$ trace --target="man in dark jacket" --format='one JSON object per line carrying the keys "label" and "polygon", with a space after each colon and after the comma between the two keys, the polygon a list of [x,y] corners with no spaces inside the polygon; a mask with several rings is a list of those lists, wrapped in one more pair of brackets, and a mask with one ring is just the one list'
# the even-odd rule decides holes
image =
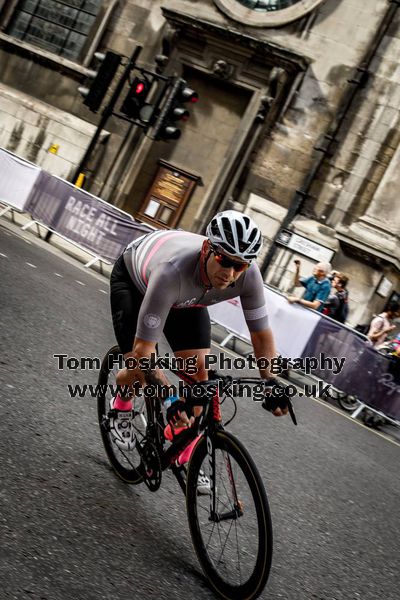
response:
{"label": "man in dark jacket", "polygon": [[334,276],[332,282],[332,290],[324,305],[322,313],[341,323],[345,323],[348,316],[348,291],[346,288],[349,278],[341,272],[334,272]]}

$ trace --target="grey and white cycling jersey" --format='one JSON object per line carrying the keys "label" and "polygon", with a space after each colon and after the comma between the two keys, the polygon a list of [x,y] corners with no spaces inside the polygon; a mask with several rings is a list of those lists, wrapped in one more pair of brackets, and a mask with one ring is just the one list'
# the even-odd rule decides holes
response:
{"label": "grey and white cycling jersey", "polygon": [[214,288],[207,289],[202,281],[199,258],[203,242],[206,238],[197,234],[175,230],[151,232],[129,245],[124,253],[124,260],[128,271],[135,285],[144,296],[139,315],[136,336],[147,341],[155,342],[159,340],[167,317],[171,308],[188,309],[195,307],[205,307],[236,297],[240,298],[244,316],[250,331],[259,331],[268,327],[268,321],[262,277],[258,266],[254,263],[230,286],[222,290]]}

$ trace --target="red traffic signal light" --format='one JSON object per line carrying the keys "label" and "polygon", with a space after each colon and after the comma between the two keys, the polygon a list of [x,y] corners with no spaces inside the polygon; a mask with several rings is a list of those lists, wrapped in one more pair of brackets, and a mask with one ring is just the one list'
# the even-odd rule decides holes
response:
{"label": "red traffic signal light", "polygon": [[145,77],[135,77],[133,81],[121,107],[121,112],[130,118],[139,119],[141,110],[145,105],[148,94],[150,90],[151,84]]}
{"label": "red traffic signal light", "polygon": [[135,86],[133,92],[135,96],[139,96],[145,91],[146,87],[143,81],[139,81]]}

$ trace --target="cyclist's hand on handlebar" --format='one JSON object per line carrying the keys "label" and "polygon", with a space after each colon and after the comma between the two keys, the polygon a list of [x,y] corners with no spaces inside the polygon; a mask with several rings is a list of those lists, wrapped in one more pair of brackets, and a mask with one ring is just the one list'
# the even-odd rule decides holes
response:
{"label": "cyclist's hand on handlebar", "polygon": [[273,378],[274,379],[263,380],[266,387],[266,391],[265,398],[262,403],[262,407],[266,410],[270,411],[275,416],[282,416],[289,413],[294,424],[296,425],[297,423],[290,397],[285,386],[280,383],[277,379]]}
{"label": "cyclist's hand on handlebar", "polygon": [[173,400],[169,399],[165,400],[165,405],[167,409],[166,416],[169,424],[174,427],[190,427],[194,421],[194,418],[189,419],[185,410],[185,402],[179,399],[175,398]]}

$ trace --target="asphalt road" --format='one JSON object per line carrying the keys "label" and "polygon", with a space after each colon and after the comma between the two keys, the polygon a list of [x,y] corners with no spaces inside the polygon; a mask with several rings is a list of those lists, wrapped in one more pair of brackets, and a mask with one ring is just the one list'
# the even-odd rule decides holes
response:
{"label": "asphalt road", "polygon": [[[96,382],[97,371],[59,369],[54,354],[66,354],[71,357],[101,357],[114,342],[109,311],[107,280],[82,268],[78,263],[36,241],[32,234],[15,234],[12,226],[0,223],[0,315],[2,351],[0,361],[1,422],[0,426],[0,599],[92,600],[121,598],[212,599],[191,546],[185,512],[184,498],[172,476],[166,472],[161,490],[154,495],[144,487],[126,486],[110,471],[97,428],[95,399],[70,399],[67,384]],[[350,420],[323,403],[304,398],[295,402],[299,425],[296,429],[288,419],[278,419],[263,411],[258,404],[243,401],[232,427],[252,454],[263,477],[270,500],[275,536],[273,566],[263,598],[295,600],[397,600],[399,593],[399,497],[399,445]]]}

